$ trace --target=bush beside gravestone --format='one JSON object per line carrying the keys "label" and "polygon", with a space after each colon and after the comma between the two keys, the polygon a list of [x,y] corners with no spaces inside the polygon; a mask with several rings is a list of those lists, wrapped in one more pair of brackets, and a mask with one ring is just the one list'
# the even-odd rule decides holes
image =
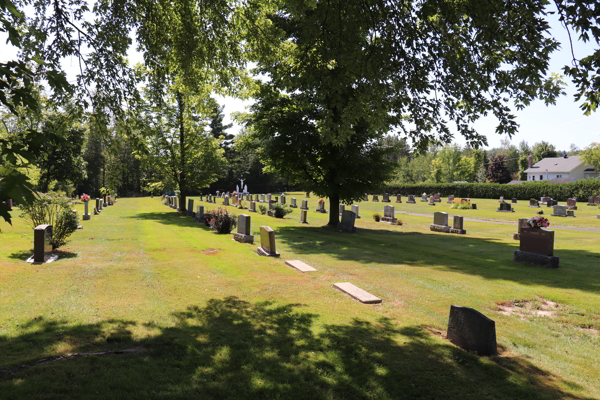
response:
{"label": "bush beside gravestone", "polygon": [[506,198],[515,198],[521,200],[528,200],[532,198],[540,198],[544,196],[550,197],[559,201],[566,201],[571,197],[576,197],[582,202],[590,196],[595,196],[600,194],[600,179],[585,179],[574,182],[559,184],[551,184],[547,182],[530,182],[512,185],[491,183],[477,183],[413,184],[389,185],[384,188],[386,192],[397,194],[425,193],[440,193],[445,196],[452,195],[456,197],[473,198],[496,199],[503,195]]}

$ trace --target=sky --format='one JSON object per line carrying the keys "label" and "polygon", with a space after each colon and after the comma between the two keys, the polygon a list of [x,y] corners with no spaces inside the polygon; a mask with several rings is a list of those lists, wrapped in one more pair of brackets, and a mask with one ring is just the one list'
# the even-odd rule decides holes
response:
{"label": "sky", "polygon": [[[514,112],[517,117],[517,122],[520,126],[518,133],[511,138],[512,144],[517,145],[524,140],[530,145],[542,141],[550,142],[559,150],[569,150],[571,143],[582,149],[593,142],[600,142],[600,110],[589,116],[585,116],[579,107],[580,103],[574,101],[575,86],[566,78],[567,85],[565,89],[567,95],[559,98],[556,105],[547,106],[540,100],[534,102],[524,110]],[[562,66],[571,64],[572,56],[567,32],[561,25],[556,16],[550,14],[551,33],[561,44],[561,48],[552,55],[549,72],[562,73]],[[493,116],[483,117],[475,123],[475,128],[488,139],[488,148],[500,147],[500,141],[505,137],[494,133],[497,122]],[[225,123],[232,122],[230,116],[234,112],[243,111],[252,101],[244,101],[230,97],[226,98],[217,96],[219,103],[225,105]],[[577,34],[571,32],[574,41],[573,47],[576,58],[581,58],[592,53],[600,44],[592,42],[585,43],[577,41]],[[16,49],[6,42],[6,37],[5,33],[0,33],[0,61],[6,61],[16,58]],[[78,62],[75,57],[64,59],[63,65],[69,80],[73,81],[78,70]],[[128,54],[129,61],[133,64],[142,61],[142,55],[132,47]],[[465,140],[458,134],[454,142],[464,146]],[[236,134],[240,131],[240,127],[234,124],[230,132]]]}

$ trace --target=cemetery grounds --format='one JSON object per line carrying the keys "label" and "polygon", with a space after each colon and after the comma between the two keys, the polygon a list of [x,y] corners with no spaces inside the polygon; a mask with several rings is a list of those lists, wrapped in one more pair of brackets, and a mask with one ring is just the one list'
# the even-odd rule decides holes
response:
{"label": "cemetery grounds", "polygon": [[[215,235],[206,226],[163,205],[159,198],[123,198],[90,220],[81,222],[85,229],[75,232],[55,263],[34,266],[23,261],[32,254],[32,230],[15,210],[13,226],[0,222],[0,395],[2,399],[40,398],[89,399],[121,398],[284,399],[599,399],[600,395],[600,226],[599,209],[578,202],[577,218],[550,217],[551,208],[541,207],[553,227],[576,227],[597,231],[556,229],[555,255],[560,257],[560,269],[544,269],[511,261],[519,242],[512,239],[518,218],[532,217],[538,209],[528,208],[528,200],[513,204],[516,213],[497,213],[498,201],[475,199],[478,210],[452,210],[446,199],[432,207],[416,199],[416,204],[399,203],[361,202],[356,234],[339,233],[325,227],[328,215],[315,213],[317,198],[309,198],[308,225],[299,224],[299,207],[282,220],[229,207],[230,212],[251,214],[255,245],[237,243],[228,235]],[[495,321],[499,356],[479,357],[459,349],[445,339],[450,304],[473,307]],[[441,233],[428,230],[435,210],[465,217],[466,236]],[[281,259],[261,257],[255,253],[261,224],[274,228]],[[335,282],[350,282],[384,300],[380,305],[363,305],[331,287]],[[373,222],[372,213],[383,214],[383,205],[396,206],[396,211],[427,215],[396,214],[402,226]],[[298,259],[318,269],[304,274],[285,265],[285,261]],[[221,205],[196,200],[207,212]],[[300,207],[304,193],[287,194],[288,205],[295,196]],[[472,222],[469,218],[500,222]],[[80,215],[84,204],[76,204]]]}

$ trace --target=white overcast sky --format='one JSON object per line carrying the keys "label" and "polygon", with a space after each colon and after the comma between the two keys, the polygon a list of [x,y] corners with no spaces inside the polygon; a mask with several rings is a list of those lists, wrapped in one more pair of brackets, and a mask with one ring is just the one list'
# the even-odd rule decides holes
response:
{"label": "white overcast sky", "polygon": [[[542,101],[535,101],[523,111],[516,112],[517,122],[520,126],[519,132],[512,139],[512,143],[516,145],[523,140],[527,141],[530,145],[543,140],[555,145],[558,150],[568,150],[571,144],[583,148],[593,142],[600,142],[600,110],[589,116],[585,116],[579,106],[574,100],[575,86],[568,80],[568,84],[565,90],[568,94],[560,98],[555,106],[546,107]],[[550,65],[550,72],[561,73],[564,65],[571,63],[571,51],[566,30],[560,24],[555,16],[551,16],[552,35],[562,44],[561,49],[553,54]],[[488,138],[489,148],[500,146],[500,142],[503,137],[495,133],[496,120],[492,117],[486,117],[479,120],[475,125],[476,129]],[[225,106],[226,122],[230,122],[230,113],[243,110],[252,102],[231,98],[218,97],[218,101]],[[0,61],[7,61],[15,58],[16,52],[12,46],[6,43],[6,37],[5,33],[0,33]],[[575,41],[574,46],[575,57],[581,58],[592,53],[593,49],[600,45],[593,42],[586,43]],[[63,64],[70,81],[73,81],[78,69],[78,62],[76,58],[66,58]],[[142,56],[132,47],[129,53],[129,61],[133,64],[142,61]],[[460,136],[456,136],[455,142],[464,145],[465,141]],[[235,125],[231,129],[231,133],[237,133],[241,127]],[[573,40],[577,39],[576,33],[572,32]]]}

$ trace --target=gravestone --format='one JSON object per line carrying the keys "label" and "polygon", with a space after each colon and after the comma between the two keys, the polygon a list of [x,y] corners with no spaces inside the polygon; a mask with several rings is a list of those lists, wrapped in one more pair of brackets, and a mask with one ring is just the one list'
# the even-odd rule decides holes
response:
{"label": "gravestone", "polygon": [[531,198],[530,200],[529,207],[535,208],[539,208],[539,201],[536,199]]}
{"label": "gravestone", "polygon": [[567,201],[567,205],[569,209],[576,210],[577,210],[577,207],[576,198],[569,198]]}
{"label": "gravestone", "polygon": [[195,217],[196,221],[199,222],[204,222],[204,206],[200,205],[199,204],[196,208]]}
{"label": "gravestone", "polygon": [[310,198],[310,192],[306,192],[306,198]]}
{"label": "gravestone", "polygon": [[232,200],[232,205],[237,205],[238,203],[238,199],[237,195],[234,195],[231,200]]}
{"label": "gravestone", "polygon": [[567,212],[567,217],[575,217],[575,210],[568,209]]}
{"label": "gravestone", "polygon": [[422,202],[428,202],[429,200],[428,196],[424,193],[423,193],[420,200]]}
{"label": "gravestone", "polygon": [[93,210],[93,215],[99,215],[100,213],[99,211],[95,206]]}
{"label": "gravestone", "polygon": [[88,205],[89,201],[84,201],[84,211],[83,220],[91,220],[91,215],[89,213],[88,209]]}
{"label": "gravestone", "polygon": [[363,202],[364,201],[368,202],[368,194],[365,194],[363,198]]}
{"label": "gravestone", "polygon": [[435,200],[433,196],[430,196],[429,199],[428,205],[433,206],[437,205],[435,204]]}
{"label": "gravestone", "polygon": [[396,203],[402,203],[402,196],[399,194],[397,194],[396,197]]}
{"label": "gravestone", "polygon": [[433,231],[448,233],[450,232],[450,226],[448,226],[448,214],[444,212],[434,212],[433,218],[433,222],[430,226],[430,230]]}
{"label": "gravestone", "polygon": [[502,196],[500,196],[499,202],[502,203],[504,202],[504,197]]}
{"label": "gravestone", "polygon": [[544,228],[521,227],[520,236],[520,248],[514,252],[514,261],[524,263],[536,265],[548,268],[559,268],[559,258],[553,255],[554,242],[555,232]]}
{"label": "gravestone", "polygon": [[383,195],[383,199],[382,202],[390,202],[389,195],[388,193],[384,193]]}
{"label": "gravestone", "polygon": [[497,354],[497,350],[495,322],[479,312],[471,308],[452,305],[450,309],[447,334],[447,339],[459,347],[467,351],[476,353],[481,356],[491,356]]}
{"label": "gravestone", "polygon": [[345,209],[345,206],[342,204],[340,204],[339,207],[339,215],[341,216],[343,213]]}
{"label": "gravestone", "polygon": [[333,284],[334,288],[335,288],[357,300],[365,304],[377,304],[382,302],[381,299],[366,291],[348,282],[341,283],[337,283]]}
{"label": "gravestone", "polygon": [[543,205],[547,205],[549,201],[550,203],[551,198],[549,197],[541,197],[540,204]]}
{"label": "gravestone", "polygon": [[454,216],[453,219],[453,225],[451,229],[450,228],[450,233],[462,234],[466,234],[466,230],[464,230],[464,218],[461,216]]}
{"label": "gravestone", "polygon": [[307,209],[301,209],[300,212],[300,223],[308,224],[307,223]]}
{"label": "gravestone", "polygon": [[320,200],[317,203],[317,207],[316,212],[322,213],[326,213],[327,211],[324,206],[324,201]]}
{"label": "gravestone", "polygon": [[520,237],[521,227],[527,226],[526,224],[528,220],[527,218],[522,218],[518,219],[518,226],[517,233],[513,233],[513,239],[516,240],[520,240]]}
{"label": "gravestone", "polygon": [[96,198],[96,206],[95,208],[98,213],[100,213],[101,207],[100,208],[101,203],[99,198]]}
{"label": "gravestone", "polygon": [[448,204],[452,204],[454,200],[454,196],[453,195],[449,195],[448,198],[447,204],[448,202]]}
{"label": "gravestone", "polygon": [[244,214],[238,215],[237,232],[233,234],[233,240],[243,243],[254,243],[254,236],[250,234],[251,226],[251,216]]}
{"label": "gravestone", "polygon": [[267,195],[266,201],[270,203],[272,199],[272,196],[269,192]]}
{"label": "gravestone", "polygon": [[416,204],[415,196],[413,195],[408,195],[408,198],[407,203],[409,203]]}
{"label": "gravestone", "polygon": [[293,208],[297,208],[296,202],[296,198],[291,198],[291,203],[290,207]]}
{"label": "gravestone", "polygon": [[356,232],[355,224],[356,214],[352,211],[348,210],[344,210],[342,214],[341,222],[337,224],[337,229],[343,231],[352,233]]}
{"label": "gravestone", "polygon": [[471,203],[471,209],[475,209],[473,210],[477,209],[477,204],[475,203]]}
{"label": "gravestone", "polygon": [[567,217],[567,212],[568,208],[567,206],[555,205],[557,206],[553,206],[553,211],[551,215],[553,216],[562,217]]}
{"label": "gravestone", "polygon": [[260,255],[274,257],[278,257],[281,255],[276,251],[275,232],[270,227],[266,226],[260,226],[260,232],[261,246],[257,248],[257,253]]}
{"label": "gravestone", "polygon": [[52,225],[38,225],[34,230],[34,252],[33,256],[28,259],[27,262],[34,263],[43,263],[55,261],[59,256],[52,254],[52,246],[51,242],[52,236]]}
{"label": "gravestone", "polygon": [[286,262],[285,260],[285,265],[289,266],[298,270],[302,272],[310,272],[317,271],[316,269],[303,262],[299,260],[287,260]]}
{"label": "gravestone", "polygon": [[188,216],[195,217],[194,206],[194,200],[192,199],[188,199],[188,203],[187,214]]}
{"label": "gravestone", "polygon": [[308,201],[306,200],[302,200],[302,203],[300,209],[303,210],[308,210]]}
{"label": "gravestone", "polygon": [[352,212],[354,212],[356,216],[357,219],[361,218],[359,212],[360,211],[359,206],[355,205],[352,205]]}
{"label": "gravestone", "polygon": [[372,200],[374,202],[379,202],[378,195],[373,195]]}
{"label": "gravestone", "polygon": [[285,205],[286,203],[285,195],[283,193],[280,197],[280,203],[281,205]]}
{"label": "gravestone", "polygon": [[596,206],[600,204],[600,196],[589,196],[588,199],[588,206]]}
{"label": "gravestone", "polygon": [[433,195],[434,202],[441,202],[441,194],[439,193]]}
{"label": "gravestone", "polygon": [[269,201],[268,204],[268,208],[269,212],[271,210],[273,210],[274,206],[272,201]]}
{"label": "gravestone", "polygon": [[503,202],[502,201],[499,205],[499,208],[497,208],[497,212],[513,212],[516,210],[512,209],[511,203]]}
{"label": "gravestone", "polygon": [[551,198],[547,203],[547,207],[552,207],[556,205],[558,205],[558,201]]}
{"label": "gravestone", "polygon": [[256,201],[251,201],[250,204],[249,211],[252,212],[256,212]]}
{"label": "gravestone", "polygon": [[103,197],[103,207],[107,207],[108,206],[107,197],[109,196],[105,195]]}
{"label": "gravestone", "polygon": [[395,207],[393,206],[388,205],[384,206],[384,217],[382,217],[380,221],[388,223],[393,224],[397,222],[397,220],[395,217]]}

